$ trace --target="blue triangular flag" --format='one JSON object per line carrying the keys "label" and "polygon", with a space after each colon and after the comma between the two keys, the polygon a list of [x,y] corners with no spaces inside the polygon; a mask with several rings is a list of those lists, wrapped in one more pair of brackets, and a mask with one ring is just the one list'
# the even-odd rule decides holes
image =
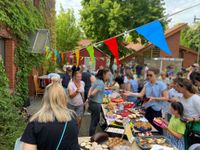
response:
{"label": "blue triangular flag", "polygon": [[166,53],[170,55],[172,54],[172,53],[169,48],[166,40],[162,26],[160,22],[161,21],[155,20],[157,21],[154,21],[144,25],[137,28],[136,29],[137,32],[143,36],[150,42],[161,49],[162,50]]}
{"label": "blue triangular flag", "polygon": [[58,52],[55,48],[54,53],[57,57],[58,61],[61,62],[61,57],[59,52]]}

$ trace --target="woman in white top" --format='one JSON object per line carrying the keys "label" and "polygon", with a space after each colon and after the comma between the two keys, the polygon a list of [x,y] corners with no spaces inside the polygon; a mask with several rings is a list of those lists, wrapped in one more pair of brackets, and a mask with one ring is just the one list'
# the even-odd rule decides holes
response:
{"label": "woman in white top", "polygon": [[192,84],[190,80],[187,79],[183,79],[178,82],[177,89],[179,92],[183,94],[183,96],[181,99],[181,103],[183,104],[184,108],[184,117],[187,122],[187,126],[185,134],[185,149],[187,150],[189,146],[196,143],[200,143],[200,138],[196,138],[195,136],[190,136],[192,135],[190,131],[192,130],[199,133],[200,135],[200,96],[196,94],[195,93],[195,89]]}
{"label": "woman in white top", "polygon": [[78,71],[74,73],[74,78],[73,76],[72,82],[71,80],[68,86],[68,91],[70,100],[69,101],[68,107],[76,112],[77,116],[78,116],[77,121],[79,128],[81,124],[81,120],[84,112],[84,102],[83,104],[84,96],[84,88],[85,84],[82,80],[82,74]]}

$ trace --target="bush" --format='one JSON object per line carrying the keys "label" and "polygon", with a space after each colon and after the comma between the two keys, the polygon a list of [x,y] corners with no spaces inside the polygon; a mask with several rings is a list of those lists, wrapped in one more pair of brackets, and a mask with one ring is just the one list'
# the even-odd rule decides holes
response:
{"label": "bush", "polygon": [[8,80],[5,71],[2,59],[0,57],[0,84],[1,82],[0,91],[0,119],[1,117],[0,122],[0,148],[3,150],[9,150],[13,149],[15,141],[18,137],[20,137],[24,129],[25,125],[25,123],[22,116],[20,115],[19,114],[19,110],[14,106],[13,102],[13,98],[14,97],[10,96],[9,89]]}

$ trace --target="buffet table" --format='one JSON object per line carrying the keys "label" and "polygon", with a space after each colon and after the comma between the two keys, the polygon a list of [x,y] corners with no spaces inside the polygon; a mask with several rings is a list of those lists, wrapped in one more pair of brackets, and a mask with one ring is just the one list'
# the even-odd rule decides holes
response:
{"label": "buffet table", "polygon": [[[122,137],[125,133],[125,137],[127,135],[129,142],[130,140],[131,135],[133,140],[134,139],[132,144],[130,145],[131,149],[138,150],[142,148],[143,149],[152,149],[149,147],[159,146],[172,149],[176,149],[170,142],[167,138],[163,136],[158,134],[158,132],[148,121],[144,116],[145,112],[144,108],[140,107],[136,107],[134,103],[125,101],[122,97],[119,96],[115,98],[112,97],[112,95],[106,95],[103,100],[103,104],[101,105],[103,114],[107,127],[104,132],[111,133],[110,136],[115,136]],[[129,132],[127,132],[127,124],[129,127]],[[158,119],[160,118],[156,118],[154,119]],[[116,92],[115,95],[117,95]],[[81,138],[80,141],[82,140]]]}
{"label": "buffet table", "polygon": [[[102,105],[102,110],[104,118],[108,127],[112,127],[112,131],[114,127],[115,128],[120,128],[120,129],[116,129],[116,132],[118,130],[119,132],[118,133],[122,132],[123,131],[123,127],[119,127],[121,126],[114,123],[114,118],[112,119],[108,119],[107,117],[107,113],[108,115],[109,111],[107,107],[109,105],[113,105],[113,108],[116,103],[111,102],[108,104],[102,104],[101,107]],[[150,131],[153,132],[159,132],[151,125],[152,130]],[[139,132],[133,128],[134,133],[135,133]],[[143,118],[145,117],[143,116],[142,116]],[[130,115],[132,114],[131,112]]]}
{"label": "buffet table", "polygon": [[[130,150],[141,150],[138,146],[136,142],[131,143],[133,144],[129,144]],[[79,144],[80,144],[87,141],[90,141],[90,137],[80,137],[78,138]],[[111,139],[113,138],[108,138]],[[81,150],[83,150],[82,148]],[[127,142],[128,142],[128,141],[127,140]]]}

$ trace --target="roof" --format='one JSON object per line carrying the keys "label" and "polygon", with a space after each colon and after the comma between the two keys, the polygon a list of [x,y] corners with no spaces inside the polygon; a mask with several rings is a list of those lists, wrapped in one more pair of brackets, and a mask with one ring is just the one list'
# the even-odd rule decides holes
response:
{"label": "roof", "polygon": [[146,46],[139,43],[135,43],[137,44],[130,42],[132,43],[130,43],[124,47],[127,47],[125,48],[131,49],[137,52],[138,51]]}
{"label": "roof", "polygon": [[180,49],[184,50],[191,53],[198,55],[198,52],[190,48],[186,47],[182,45],[180,45]]}
{"label": "roof", "polygon": [[[187,24],[186,23],[183,23],[179,24],[171,28],[166,30],[165,32],[165,36],[166,38],[170,37],[170,36],[175,34],[175,33],[179,32],[186,27],[187,27]],[[139,52],[140,50],[140,52],[147,49],[147,48],[155,46],[151,43],[147,44],[148,45],[143,45],[140,43],[135,43],[137,44],[131,43],[126,46],[126,47],[135,51],[135,52]],[[131,54],[122,58],[121,57],[121,61],[122,61],[128,57],[130,57],[134,56],[134,53]]]}
{"label": "roof", "polygon": [[89,45],[92,44],[92,40],[88,39],[83,39],[78,42],[78,46],[84,47]]}
{"label": "roof", "polygon": [[[110,57],[110,56],[98,48],[94,46],[94,50],[98,50],[99,52],[104,54],[106,57]],[[77,48],[81,50],[80,51],[86,50],[86,47],[80,48],[81,47]],[[72,54],[73,54],[74,56],[75,52],[74,50]]]}

